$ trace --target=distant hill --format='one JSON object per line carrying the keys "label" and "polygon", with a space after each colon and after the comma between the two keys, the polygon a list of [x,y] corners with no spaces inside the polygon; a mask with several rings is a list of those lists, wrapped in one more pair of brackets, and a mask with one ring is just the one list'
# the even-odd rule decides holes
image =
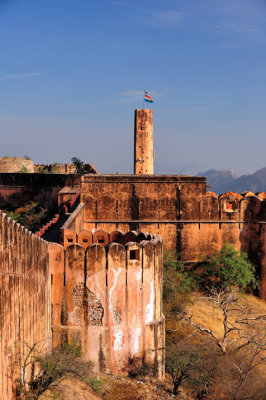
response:
{"label": "distant hill", "polygon": [[215,170],[209,170],[202,173],[197,174],[197,176],[205,176],[207,179],[207,185],[211,186],[211,188],[207,189],[213,191],[219,195],[220,194],[229,191],[233,191],[239,193],[246,191],[258,192],[261,191],[266,191],[266,167],[256,171],[254,174],[248,175],[244,175],[237,177],[233,171]]}

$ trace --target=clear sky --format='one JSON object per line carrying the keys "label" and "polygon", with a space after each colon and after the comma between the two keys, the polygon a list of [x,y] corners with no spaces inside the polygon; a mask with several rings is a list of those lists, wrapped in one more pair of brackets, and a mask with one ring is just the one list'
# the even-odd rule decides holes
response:
{"label": "clear sky", "polygon": [[145,88],[156,102],[152,105],[154,115],[155,169],[156,173],[194,173],[213,168],[234,170],[237,174],[250,173],[266,165],[266,0],[53,0],[0,0],[0,156],[31,156],[36,163],[67,162],[74,156],[88,162],[94,162],[99,171],[105,173],[133,173],[133,136],[134,108],[142,108],[142,93]]}

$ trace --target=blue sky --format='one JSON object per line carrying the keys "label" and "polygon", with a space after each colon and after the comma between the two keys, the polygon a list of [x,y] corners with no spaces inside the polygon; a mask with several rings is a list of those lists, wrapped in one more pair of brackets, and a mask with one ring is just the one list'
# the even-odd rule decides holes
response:
{"label": "blue sky", "polygon": [[266,166],[266,0],[260,0],[35,0],[0,0],[0,156],[31,156],[36,163],[67,162],[74,156],[95,164],[99,171],[105,173],[131,173],[133,169],[133,136],[134,108],[142,108],[142,91],[148,89],[155,102],[152,106],[154,115],[155,169],[157,173],[194,173],[213,168],[234,170],[238,174],[249,173]]}

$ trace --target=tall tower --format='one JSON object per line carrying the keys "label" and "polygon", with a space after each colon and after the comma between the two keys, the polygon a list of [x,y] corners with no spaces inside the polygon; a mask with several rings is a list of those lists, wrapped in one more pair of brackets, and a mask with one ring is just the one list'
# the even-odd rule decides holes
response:
{"label": "tall tower", "polygon": [[154,174],[154,168],[153,161],[154,163],[153,140],[153,118],[151,109],[136,109],[135,112],[135,118],[134,141],[134,174]]}

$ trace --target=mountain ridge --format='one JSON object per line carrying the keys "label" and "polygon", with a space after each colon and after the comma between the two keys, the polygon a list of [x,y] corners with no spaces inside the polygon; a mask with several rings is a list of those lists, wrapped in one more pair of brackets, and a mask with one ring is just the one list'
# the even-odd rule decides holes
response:
{"label": "mountain ridge", "polygon": [[266,191],[266,166],[256,171],[255,173],[246,175],[242,175],[238,178],[234,171],[225,170],[221,170],[211,169],[204,172],[200,172],[195,176],[205,176],[207,179],[207,184],[211,190],[218,194],[218,195],[225,192],[230,191],[241,193],[247,191],[258,192],[262,191]]}

